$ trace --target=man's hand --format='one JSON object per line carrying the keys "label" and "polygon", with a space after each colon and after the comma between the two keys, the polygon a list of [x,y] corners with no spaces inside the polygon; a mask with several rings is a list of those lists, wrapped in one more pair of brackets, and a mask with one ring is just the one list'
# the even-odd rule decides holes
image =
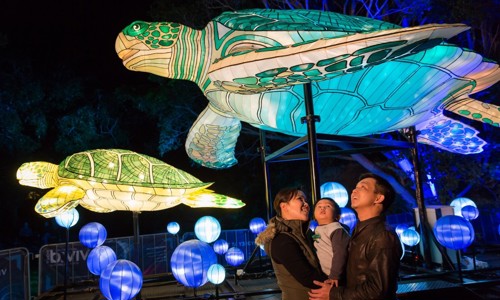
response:
{"label": "man's hand", "polygon": [[308,293],[309,295],[309,299],[312,300],[317,300],[315,299],[322,300],[329,300],[329,294],[332,287],[332,285],[329,280],[322,282],[314,280],[313,282],[316,286],[317,285],[321,287],[317,289],[310,289],[312,290]]}

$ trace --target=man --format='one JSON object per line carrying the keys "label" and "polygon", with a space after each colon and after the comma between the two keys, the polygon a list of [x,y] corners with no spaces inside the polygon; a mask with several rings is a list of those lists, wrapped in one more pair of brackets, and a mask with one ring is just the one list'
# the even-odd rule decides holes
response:
{"label": "man", "polygon": [[309,299],[331,299],[354,300],[382,299],[387,300],[396,299],[397,283],[399,268],[399,262],[402,252],[402,247],[396,234],[386,228],[385,219],[382,215],[394,201],[395,192],[391,185],[383,178],[374,174],[368,173],[362,175],[351,195],[351,207],[356,211],[359,221],[356,226],[350,241],[346,272],[347,280],[345,287],[333,287],[328,283],[313,281],[322,288],[310,290]]}

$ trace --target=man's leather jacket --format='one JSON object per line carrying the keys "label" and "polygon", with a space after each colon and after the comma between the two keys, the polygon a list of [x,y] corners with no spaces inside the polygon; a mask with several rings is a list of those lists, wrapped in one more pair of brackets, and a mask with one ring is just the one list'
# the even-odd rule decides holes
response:
{"label": "man's leather jacket", "polygon": [[349,247],[349,253],[346,270],[347,278],[347,287],[333,288],[330,293],[330,299],[355,300],[382,299],[387,300],[396,299],[397,283],[400,260],[402,253],[402,246],[396,234],[386,228],[384,217],[379,216],[358,223],[352,235]]}

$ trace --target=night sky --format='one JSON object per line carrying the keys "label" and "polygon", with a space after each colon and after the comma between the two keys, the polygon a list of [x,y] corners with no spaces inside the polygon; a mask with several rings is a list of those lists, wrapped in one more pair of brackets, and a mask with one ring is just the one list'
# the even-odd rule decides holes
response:
{"label": "night sky", "polygon": [[9,46],[7,50],[45,62],[49,62],[56,66],[62,65],[74,69],[79,73],[91,75],[107,84],[114,84],[124,76],[134,76],[125,71],[114,49],[114,44],[117,34],[126,26],[135,20],[150,20],[148,13],[153,1],[149,0],[141,1],[99,1],[95,0],[87,1],[12,1],[2,4],[0,15],[4,24],[3,29],[7,28],[8,42]]}

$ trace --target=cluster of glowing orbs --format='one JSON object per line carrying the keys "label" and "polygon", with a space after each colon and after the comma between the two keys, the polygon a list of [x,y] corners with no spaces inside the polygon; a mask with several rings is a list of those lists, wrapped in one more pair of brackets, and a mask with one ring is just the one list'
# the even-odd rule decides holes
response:
{"label": "cluster of glowing orbs", "polygon": [[264,219],[257,217],[250,220],[249,227],[250,231],[255,234],[258,234],[266,229],[267,225]]}
{"label": "cluster of glowing orbs", "polygon": [[143,276],[141,271],[137,265],[130,261],[122,259],[113,262],[108,265],[101,274],[99,285],[101,292],[106,299],[111,300],[128,300],[134,298],[139,292],[142,287],[143,281]]}
{"label": "cluster of glowing orbs", "polygon": [[476,207],[477,207],[474,201],[468,198],[464,197],[460,197],[455,199],[450,203],[450,206],[452,206],[454,210],[454,215],[458,216],[462,216],[462,214],[461,212],[463,207],[466,206],[470,205]]}
{"label": "cluster of glowing orbs", "polygon": [[226,240],[222,239],[218,239],[213,245],[214,252],[220,255],[224,255],[228,250],[229,246]]}
{"label": "cluster of glowing orbs", "polygon": [[207,276],[208,280],[209,281],[213,284],[217,285],[221,283],[225,280],[226,274],[225,268],[221,265],[219,264],[214,264],[209,267],[209,268],[207,272]]}
{"label": "cluster of glowing orbs", "polygon": [[464,218],[469,221],[474,220],[479,216],[479,211],[477,208],[477,207],[470,205],[465,205],[467,206],[463,206],[461,210],[461,213]]}
{"label": "cluster of glowing orbs", "polygon": [[55,216],[55,220],[58,225],[67,229],[68,229],[73,226],[78,222],[79,218],[79,214],[77,210],[73,208],[69,210]]}
{"label": "cluster of glowing orbs", "polygon": [[173,235],[177,234],[180,230],[180,225],[176,222],[169,222],[167,225],[167,232]]}
{"label": "cluster of glowing orbs", "polygon": [[418,232],[414,229],[412,228],[408,228],[402,232],[400,236],[401,242],[410,247],[417,245],[420,241],[420,236]]}
{"label": "cluster of glowing orbs", "polygon": [[226,252],[225,256],[225,259],[228,264],[234,267],[237,266],[241,265],[244,261],[245,259],[244,254],[242,250],[236,247],[232,247]]}
{"label": "cluster of glowing orbs", "polygon": [[455,250],[463,249],[471,245],[474,239],[474,230],[470,222],[460,216],[452,215],[448,215],[442,217],[437,220],[434,226],[433,231],[436,238],[439,243],[445,247]]}
{"label": "cluster of glowing orbs", "polygon": [[221,226],[219,222],[216,218],[209,216],[206,216],[199,218],[195,224],[195,228],[194,229],[196,237],[200,240],[207,243],[211,243],[215,241],[220,236],[221,230]]}
{"label": "cluster of glowing orbs", "polygon": [[337,202],[337,203],[341,208],[346,206],[348,202],[348,193],[346,189],[342,184],[335,182],[326,182],[320,186],[320,193],[321,197],[325,197],[330,198]]}
{"label": "cluster of glowing orbs", "polygon": [[208,281],[207,273],[210,266],[217,263],[217,258],[215,252],[209,244],[199,240],[193,239],[184,242],[177,246],[173,253],[170,261],[172,272],[177,281],[186,286],[195,288],[203,285]]}
{"label": "cluster of glowing orbs", "polygon": [[344,224],[348,226],[351,232],[353,231],[355,226],[357,222],[357,217],[355,213],[352,209],[345,207],[341,207],[341,216],[339,222]]}
{"label": "cluster of glowing orbs", "polygon": [[110,264],[117,260],[117,257],[114,251],[110,247],[106,246],[98,246],[91,250],[87,258],[87,266],[90,272],[95,275],[100,275],[106,268]]}
{"label": "cluster of glowing orbs", "polygon": [[79,232],[79,240],[85,247],[90,248],[94,248],[103,244],[107,237],[107,232],[104,226],[97,222],[90,222],[82,227]]}

